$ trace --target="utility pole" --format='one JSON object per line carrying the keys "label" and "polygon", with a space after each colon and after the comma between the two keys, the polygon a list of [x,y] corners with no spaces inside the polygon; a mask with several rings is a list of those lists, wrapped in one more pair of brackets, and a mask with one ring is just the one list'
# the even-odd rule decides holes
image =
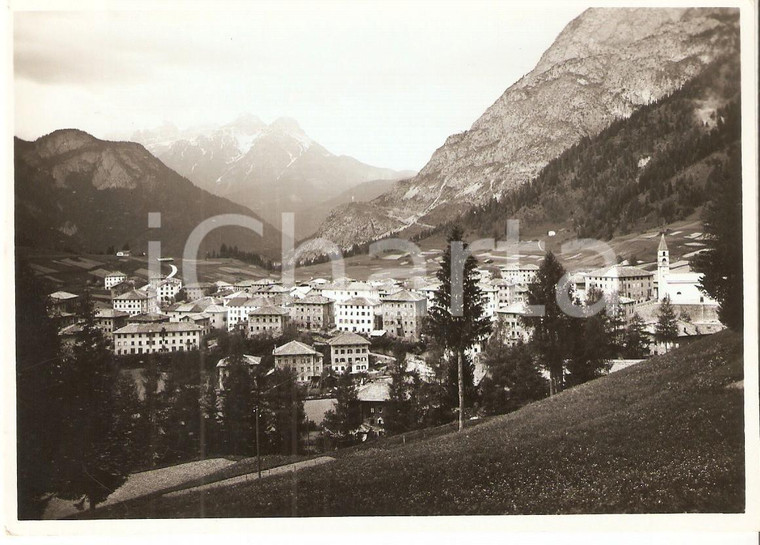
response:
{"label": "utility pole", "polygon": [[259,399],[260,393],[257,386],[257,390],[256,413],[255,423],[256,445],[257,467],[258,478],[261,479],[261,460],[260,453],[259,430],[259,415],[260,411],[259,404]]}
{"label": "utility pole", "polygon": [[[254,383],[256,390],[256,401],[255,410],[256,414],[255,419],[255,436],[256,446],[257,470],[258,478],[261,479],[261,463],[259,429],[260,405],[260,394],[261,394],[258,377],[254,378]],[[274,369],[270,369],[264,376],[270,376],[274,371]],[[281,384],[277,384],[266,391],[270,391]]]}

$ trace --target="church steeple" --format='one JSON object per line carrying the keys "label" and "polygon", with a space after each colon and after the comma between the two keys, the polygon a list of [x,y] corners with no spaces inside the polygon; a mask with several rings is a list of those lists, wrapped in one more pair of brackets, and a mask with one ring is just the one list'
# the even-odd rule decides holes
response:
{"label": "church steeple", "polygon": [[658,289],[658,300],[663,300],[668,293],[667,283],[667,279],[669,275],[669,251],[665,239],[664,232],[661,237],[657,252]]}
{"label": "church steeple", "polygon": [[658,248],[658,257],[661,252],[668,252],[667,243],[666,245],[665,237],[664,233],[662,233],[660,241]]}

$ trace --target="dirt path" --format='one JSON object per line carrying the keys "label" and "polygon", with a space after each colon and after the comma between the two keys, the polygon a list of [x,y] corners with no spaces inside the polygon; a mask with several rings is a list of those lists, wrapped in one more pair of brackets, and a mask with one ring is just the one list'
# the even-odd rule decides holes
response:
{"label": "dirt path", "polygon": [[[208,490],[221,487],[225,487],[245,482],[257,480],[258,478],[257,472],[254,472],[223,480],[194,487],[168,493],[163,496],[167,497],[171,497]],[[294,472],[307,467],[311,467],[324,464],[335,460],[335,458],[328,456],[324,456],[312,459],[285,465],[272,468],[261,472],[261,478],[263,478],[284,473]]]}

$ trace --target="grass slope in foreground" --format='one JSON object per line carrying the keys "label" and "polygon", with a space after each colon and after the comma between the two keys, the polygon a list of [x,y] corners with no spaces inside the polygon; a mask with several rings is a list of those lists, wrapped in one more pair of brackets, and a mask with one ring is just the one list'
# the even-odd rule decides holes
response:
{"label": "grass slope in foreground", "polygon": [[742,380],[742,337],[728,331],[528,406],[512,414],[497,417],[468,430],[389,449],[372,448],[353,452],[321,467],[214,491],[107,508],[91,513],[101,518],[136,517],[247,517],[280,516],[609,513],[736,512],[744,511],[743,391],[737,382]]}

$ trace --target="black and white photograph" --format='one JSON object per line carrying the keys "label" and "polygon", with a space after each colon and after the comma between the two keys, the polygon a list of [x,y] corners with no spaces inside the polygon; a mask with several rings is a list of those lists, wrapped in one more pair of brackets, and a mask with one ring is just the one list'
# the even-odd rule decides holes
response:
{"label": "black and white photograph", "polygon": [[760,532],[757,259],[757,3],[745,1],[712,4],[465,1],[111,2],[67,2],[10,1],[7,9],[6,188],[3,249],[9,305],[3,328],[8,353],[4,377],[4,528],[11,535],[129,532],[128,528],[189,530],[212,518],[254,529],[268,523],[318,533],[347,524],[439,531],[460,525],[543,530],[582,520],[585,532],[617,520],[615,529],[673,528]]}

